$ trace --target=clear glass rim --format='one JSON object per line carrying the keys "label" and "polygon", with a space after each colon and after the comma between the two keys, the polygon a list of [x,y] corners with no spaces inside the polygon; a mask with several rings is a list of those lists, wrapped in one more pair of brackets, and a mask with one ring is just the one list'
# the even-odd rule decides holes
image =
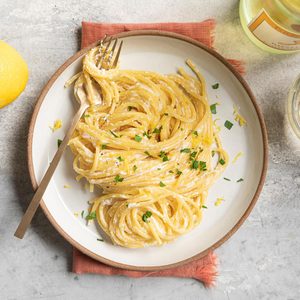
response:
{"label": "clear glass rim", "polygon": [[287,105],[287,111],[288,119],[295,134],[300,138],[300,73],[293,83],[289,91]]}

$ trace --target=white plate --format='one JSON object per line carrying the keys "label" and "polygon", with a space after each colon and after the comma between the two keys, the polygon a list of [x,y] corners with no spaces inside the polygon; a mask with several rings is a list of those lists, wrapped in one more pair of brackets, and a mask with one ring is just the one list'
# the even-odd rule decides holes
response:
{"label": "white plate", "polygon": [[[72,155],[69,149],[65,153],[45,194],[41,205],[47,216],[58,231],[70,242],[86,254],[100,261],[116,266],[129,269],[149,270],[166,268],[178,265],[200,257],[221,244],[238,229],[253,207],[264,182],[267,160],[267,142],[264,122],[249,88],[245,82],[222,57],[206,47],[187,38],[178,35],[152,31],[128,33],[119,35],[124,42],[120,63],[120,68],[148,70],[164,73],[174,73],[178,67],[185,67],[185,61],[188,57],[197,65],[207,81],[209,99],[211,103],[219,102],[218,113],[213,118],[220,118],[219,124],[222,128],[220,135],[224,146],[232,160],[239,151],[244,155],[234,164],[230,163],[221,179],[217,181],[210,191],[207,203],[208,209],[204,211],[203,220],[197,228],[173,242],[161,247],[152,247],[141,249],[127,249],[104,242],[97,241],[99,232],[94,224],[87,226],[80,215],[81,211],[88,209],[87,201],[95,196],[84,189],[84,184],[75,182],[75,174],[72,168]],[[67,61],[53,76],[41,94],[32,119],[29,136],[29,166],[33,185],[40,181],[57,149],[57,139],[62,139],[75,110],[75,104],[72,88],[64,89],[64,83],[81,68],[83,50]],[[239,106],[247,121],[247,126],[241,128],[233,119],[233,104]],[[54,133],[48,128],[57,119],[63,119],[63,127]],[[226,129],[223,125],[226,119],[235,123],[231,130]],[[224,197],[225,201],[218,208],[214,204],[217,197]],[[221,86],[215,90],[210,86],[216,82]],[[223,177],[231,178],[231,182],[223,180]],[[239,183],[235,182],[241,178],[245,180]],[[71,185],[69,189],[64,188],[64,185]],[[77,218],[73,213],[79,213]],[[100,194],[96,189],[95,194]]]}

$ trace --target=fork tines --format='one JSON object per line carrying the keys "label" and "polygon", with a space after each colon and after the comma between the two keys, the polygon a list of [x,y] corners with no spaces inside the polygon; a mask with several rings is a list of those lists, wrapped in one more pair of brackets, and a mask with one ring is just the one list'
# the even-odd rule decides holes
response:
{"label": "fork tines", "polygon": [[[105,68],[106,69],[116,68],[120,55],[121,50],[122,48],[123,42],[122,40],[118,47],[117,48],[118,40],[117,38],[114,39],[113,37],[105,35],[102,40],[98,43],[99,49],[99,51],[101,55],[97,65],[98,68],[101,69]],[[114,41],[112,45],[112,43],[113,39]]]}

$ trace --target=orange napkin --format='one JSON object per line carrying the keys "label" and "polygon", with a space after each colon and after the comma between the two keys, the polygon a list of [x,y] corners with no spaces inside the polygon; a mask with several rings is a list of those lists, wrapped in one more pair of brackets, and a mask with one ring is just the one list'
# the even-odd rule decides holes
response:
{"label": "orange napkin", "polygon": [[[122,275],[135,278],[151,276],[177,277],[194,278],[204,283],[206,287],[213,285],[217,273],[216,269],[217,261],[216,257],[214,253],[209,253],[207,256],[183,266],[155,272],[133,271],[121,269],[109,266],[94,260],[74,248],[73,251],[73,272],[78,274],[87,273],[92,273],[104,275]],[[209,47],[213,47],[215,23],[214,19],[209,19],[202,22],[188,23],[176,23],[134,24],[116,24],[98,23],[82,22],[82,39],[81,48],[85,47],[94,42],[101,39],[106,34],[111,35],[125,31],[147,29],[169,31],[182,34],[201,42]],[[242,75],[244,72],[244,64],[239,60],[227,59]]]}

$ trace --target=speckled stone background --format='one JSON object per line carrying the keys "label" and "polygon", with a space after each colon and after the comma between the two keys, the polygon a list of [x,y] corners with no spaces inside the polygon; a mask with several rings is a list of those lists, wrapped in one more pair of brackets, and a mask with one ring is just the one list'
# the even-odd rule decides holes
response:
{"label": "speckled stone background", "polygon": [[[300,299],[300,197],[299,193],[300,179],[300,144],[289,130],[285,115],[285,103],[290,84],[300,71],[300,55],[271,55],[255,47],[244,34],[239,21],[237,0],[164,0],[146,1],[128,0],[106,1],[86,1],[0,0],[0,37],[19,50],[28,63],[30,71],[30,79],[26,90],[17,101],[0,111],[0,299],[203,299]],[[26,145],[29,122],[38,95],[52,73],[70,56],[79,49],[81,21],[124,22],[199,21],[213,16],[218,22],[216,37],[216,49],[225,56],[244,60],[247,64],[246,79],[252,88],[263,111],[268,129],[270,154],[268,177],[261,196],[253,212],[239,231],[227,242],[216,251],[219,258],[219,275],[216,286],[211,289],[205,289],[200,282],[190,279],[160,278],[131,279],[122,277],[107,277],[91,275],[77,276],[71,272],[71,246],[58,235],[40,210],[24,240],[18,240],[12,236],[32,194],[26,162]]]}

